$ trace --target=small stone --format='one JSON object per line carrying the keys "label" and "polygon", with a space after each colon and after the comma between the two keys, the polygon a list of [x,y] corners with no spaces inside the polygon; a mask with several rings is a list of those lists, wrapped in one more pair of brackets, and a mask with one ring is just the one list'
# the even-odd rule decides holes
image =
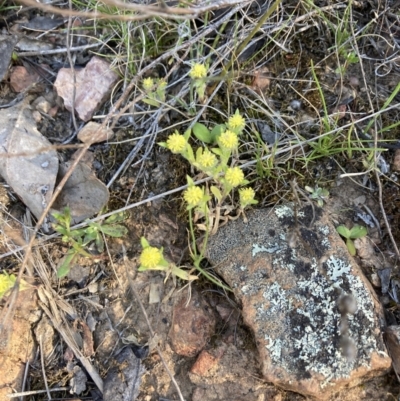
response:
{"label": "small stone", "polygon": [[194,374],[196,374],[200,376],[205,376],[209,370],[210,370],[215,366],[216,366],[218,362],[218,358],[215,357],[208,352],[204,350],[199,354],[199,355],[195,363],[192,367],[190,372]]}
{"label": "small stone", "polygon": [[297,111],[301,109],[302,108],[302,104],[301,101],[297,100],[292,100],[289,105],[289,106],[293,111]]}
{"label": "small stone", "polygon": [[216,322],[210,307],[206,300],[200,296],[198,292],[192,290],[189,302],[187,305],[188,295],[185,293],[180,297],[174,307],[171,329],[169,333],[172,348],[178,354],[184,356],[192,357],[199,353],[206,345],[214,331]]}
{"label": "small stone", "polygon": [[393,171],[400,171],[400,149],[396,149],[395,152],[392,167]]}
{"label": "small stone", "polygon": [[32,103],[32,107],[38,111],[45,114],[48,114],[51,108],[51,104],[42,96],[40,96]]}
{"label": "small stone", "polygon": [[24,91],[28,88],[35,83],[39,82],[40,76],[34,71],[28,71],[25,67],[21,66],[17,66],[12,69],[10,79],[10,85],[15,92],[19,93]]}
{"label": "small stone", "polygon": [[101,128],[101,124],[90,121],[81,130],[78,134],[78,139],[85,143],[97,143],[107,141],[113,137],[114,133],[111,129],[107,128]]}
{"label": "small stone", "polygon": [[42,116],[39,111],[34,110],[33,112],[32,110],[32,116],[35,122],[38,123],[42,120]]}

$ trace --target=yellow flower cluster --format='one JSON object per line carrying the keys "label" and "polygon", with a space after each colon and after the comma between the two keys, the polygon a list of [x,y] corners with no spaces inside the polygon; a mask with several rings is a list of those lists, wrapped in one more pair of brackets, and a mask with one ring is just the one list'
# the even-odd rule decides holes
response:
{"label": "yellow flower cluster", "polygon": [[244,129],[245,125],[245,121],[243,117],[240,114],[236,113],[228,119],[227,127],[231,130],[236,132],[240,132]]}
{"label": "yellow flower cluster", "polygon": [[247,206],[250,202],[254,200],[255,192],[252,188],[244,188],[239,190],[240,203],[243,208]]}
{"label": "yellow flower cluster", "polygon": [[197,186],[190,186],[184,193],[184,198],[186,202],[187,202],[189,206],[197,206],[203,197],[203,192],[201,188]]}
{"label": "yellow flower cluster", "polygon": [[244,174],[242,170],[238,167],[234,167],[232,168],[228,168],[225,175],[226,182],[232,186],[232,187],[236,187],[240,185],[244,179]]}
{"label": "yellow flower cluster", "polygon": [[140,256],[140,263],[144,268],[148,268],[149,269],[157,267],[159,265],[163,258],[162,254],[160,250],[154,247],[148,247],[144,249],[143,250]]}
{"label": "yellow flower cluster", "polygon": [[225,148],[232,150],[237,148],[238,146],[238,135],[233,132],[229,130],[227,130],[219,136],[219,141],[221,145]]}
{"label": "yellow flower cluster", "polygon": [[187,142],[184,136],[177,133],[173,133],[175,134],[170,135],[167,140],[167,148],[173,152],[174,153],[181,153],[186,147]]}
{"label": "yellow flower cluster", "polygon": [[207,75],[207,69],[204,65],[197,63],[195,63],[192,67],[191,72],[190,70],[189,76],[193,79],[201,79],[206,77]]}
{"label": "yellow flower cluster", "polygon": [[151,90],[154,85],[154,81],[153,79],[149,77],[150,78],[145,78],[143,81],[143,87],[145,91],[147,91]]}
{"label": "yellow flower cluster", "polygon": [[206,148],[204,152],[198,159],[198,163],[204,168],[210,168],[215,166],[217,162],[217,160],[216,156],[207,149]]}

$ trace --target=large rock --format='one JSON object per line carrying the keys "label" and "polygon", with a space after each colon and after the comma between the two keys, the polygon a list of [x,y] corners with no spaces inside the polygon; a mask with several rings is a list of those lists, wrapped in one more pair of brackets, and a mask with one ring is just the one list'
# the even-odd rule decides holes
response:
{"label": "large rock", "polygon": [[215,236],[210,239],[208,255],[216,270],[233,289],[236,296],[242,303],[244,320],[254,333],[262,365],[262,372],[265,379],[283,388],[319,399],[325,399],[346,386],[352,386],[370,378],[387,372],[391,364],[382,339],[381,328],[384,324],[383,311],[370,286],[326,215],[321,209],[308,205],[297,211],[289,204],[274,209],[254,211],[248,215],[248,222],[236,220],[221,228]]}

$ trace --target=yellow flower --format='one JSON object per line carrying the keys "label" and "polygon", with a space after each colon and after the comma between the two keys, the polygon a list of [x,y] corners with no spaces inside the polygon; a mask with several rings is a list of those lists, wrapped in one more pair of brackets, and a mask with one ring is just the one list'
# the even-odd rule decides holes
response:
{"label": "yellow flower", "polygon": [[150,247],[144,248],[140,256],[140,264],[145,268],[151,269],[156,267],[162,262],[163,258],[161,251],[157,248],[148,246]]}
{"label": "yellow flower", "polygon": [[215,166],[216,162],[217,164],[217,159],[215,155],[208,150],[206,149],[203,154],[199,157],[198,162],[202,168],[209,168]]}
{"label": "yellow flower", "polygon": [[145,91],[147,91],[151,90],[154,85],[154,81],[153,79],[149,77],[149,78],[144,79],[143,82],[143,87]]}
{"label": "yellow flower", "polygon": [[189,76],[193,79],[201,79],[206,77],[207,75],[207,69],[204,65],[197,63],[195,63],[192,67],[191,72],[190,70]]}
{"label": "yellow flower", "polygon": [[167,84],[167,83],[164,79],[160,79],[158,82],[158,86],[157,90],[164,90],[166,88]]}
{"label": "yellow flower", "polygon": [[238,135],[233,132],[229,130],[227,130],[219,136],[219,141],[223,147],[227,148],[232,150],[237,148],[238,144]]}
{"label": "yellow flower", "polygon": [[189,206],[197,206],[203,197],[203,192],[201,188],[197,186],[190,186],[184,193],[184,198],[186,202],[187,202]]}
{"label": "yellow flower", "polygon": [[235,167],[233,168],[228,168],[228,169],[225,175],[225,178],[228,184],[229,184],[233,187],[236,187],[241,184],[241,183],[244,179],[244,174],[240,168],[239,167]]}
{"label": "yellow flower", "polygon": [[228,121],[227,125],[229,129],[236,132],[240,132],[244,129],[245,125],[245,121],[243,117],[238,113],[236,113],[228,119]]}
{"label": "yellow flower", "polygon": [[251,188],[244,188],[239,190],[240,201],[241,205],[243,208],[250,204],[250,202],[254,200],[255,193],[253,189]]}
{"label": "yellow flower", "polygon": [[173,152],[174,153],[181,153],[186,147],[187,142],[184,136],[177,133],[173,133],[175,134],[170,135],[167,140],[167,148]]}

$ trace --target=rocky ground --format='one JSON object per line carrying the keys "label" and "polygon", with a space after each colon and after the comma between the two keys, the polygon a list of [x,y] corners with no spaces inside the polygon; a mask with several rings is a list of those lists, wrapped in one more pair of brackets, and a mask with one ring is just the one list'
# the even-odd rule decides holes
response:
{"label": "rocky ground", "polygon": [[[399,135],[399,6],[390,1],[376,4],[372,1],[352,3],[321,2],[317,4],[281,2],[253,37],[253,29],[273,4],[262,1],[230,4],[218,2],[185,21],[179,13],[191,10],[182,6],[164,14],[166,5],[131,3],[133,15],[100,7],[114,23],[100,24],[75,3],[76,16],[54,17],[52,8],[25,7],[17,12],[13,2],[4,1],[1,10],[0,123],[1,224],[0,263],[1,328],[0,401],[22,396],[26,400],[235,400],[239,401],[330,400],[398,400],[399,382],[391,366],[398,366],[398,293],[399,197],[398,175],[400,170]],[[201,277],[190,283],[158,270],[139,271],[142,236],[154,247],[163,248],[165,259],[198,275],[190,258],[189,221],[181,194],[189,174],[197,183],[207,178],[179,156],[157,145],[176,130],[183,132],[197,121],[211,128],[222,123],[238,109],[245,118],[246,127],[237,153],[229,161],[242,167],[259,203],[241,213],[235,191],[221,209],[219,230],[209,240],[206,256],[200,267],[226,284],[229,290]],[[209,76],[203,100],[198,98],[187,74],[194,62],[207,63]],[[351,228],[358,224],[367,228],[367,236],[341,238],[335,229],[341,225]],[[145,92],[142,83],[145,78],[167,82],[166,90]],[[48,207],[61,213],[68,204],[71,215],[60,220],[42,213]],[[10,290],[19,271],[23,278],[18,296]],[[73,173],[53,204],[52,197],[63,178]],[[72,230],[54,232],[54,222],[67,221]],[[233,53],[234,75],[223,75]],[[205,239],[198,219],[198,245]],[[140,19],[126,22],[124,18],[140,15]],[[209,216],[216,219],[216,203]],[[73,49],[65,50],[68,36]],[[237,53],[238,42],[246,45]],[[192,7],[210,6],[198,2]]]}

